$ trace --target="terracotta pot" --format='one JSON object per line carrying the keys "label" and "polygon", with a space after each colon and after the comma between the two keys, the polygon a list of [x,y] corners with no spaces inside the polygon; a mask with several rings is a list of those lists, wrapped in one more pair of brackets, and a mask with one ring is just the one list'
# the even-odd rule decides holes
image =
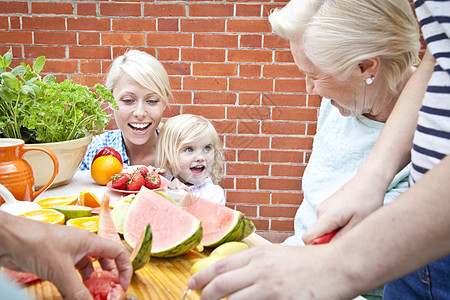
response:
{"label": "terracotta pot", "polygon": [[[57,159],[53,152],[47,149],[37,146],[25,146],[23,140],[19,139],[2,138],[0,141],[0,183],[6,187],[14,196],[17,200],[24,201],[33,201],[36,197],[47,189],[52,183],[56,177],[59,168]],[[28,163],[23,158],[26,153],[41,153],[49,159],[50,163],[47,167],[50,173],[49,178],[36,193],[34,186],[34,179],[32,169]],[[3,199],[0,196],[0,204],[4,203]]]}
{"label": "terracotta pot", "polygon": [[[51,143],[46,143],[36,144],[53,152],[57,158],[59,163],[59,172],[49,189],[63,185],[64,185],[70,182],[81,163],[87,150],[87,147],[92,140],[92,135],[91,135],[78,139],[67,141]],[[51,162],[49,158],[38,152],[29,152],[24,157],[32,167],[36,187],[38,188],[45,185],[46,181],[51,177],[51,167],[50,169]]]}

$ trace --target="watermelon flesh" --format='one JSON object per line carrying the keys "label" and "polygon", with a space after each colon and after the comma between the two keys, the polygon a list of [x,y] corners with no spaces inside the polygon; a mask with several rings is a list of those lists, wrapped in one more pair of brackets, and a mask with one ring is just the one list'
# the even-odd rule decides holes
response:
{"label": "watermelon flesh", "polygon": [[143,231],[148,223],[150,223],[152,232],[152,247],[151,251],[153,256],[168,257],[183,254],[191,250],[200,243],[202,232],[202,227],[200,221],[190,214],[180,209],[169,200],[159,194],[144,187],[142,187],[129,207],[124,224],[124,240],[133,248],[137,245]]}
{"label": "watermelon flesh", "polygon": [[203,229],[203,237],[201,241],[201,244],[206,247],[214,247],[229,241],[240,241],[255,231],[255,227],[251,221],[245,217],[243,213],[196,196],[186,192],[181,202],[180,207],[194,216],[201,221]]}
{"label": "watermelon flesh", "polygon": [[121,243],[121,239],[116,229],[112,218],[110,212],[109,204],[110,202],[110,198],[108,194],[105,194],[103,199],[101,202],[99,218],[99,220],[98,235],[111,240],[116,241]]}

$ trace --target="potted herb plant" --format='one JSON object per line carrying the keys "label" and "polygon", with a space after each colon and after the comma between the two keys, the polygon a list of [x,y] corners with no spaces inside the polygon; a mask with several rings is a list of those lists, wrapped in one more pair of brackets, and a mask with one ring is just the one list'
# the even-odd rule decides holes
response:
{"label": "potted herb plant", "polygon": [[[10,67],[13,57],[10,50],[0,58],[0,137],[7,138],[16,138],[24,140],[26,144],[37,143],[41,146],[49,149],[56,154],[60,167],[60,173],[55,180],[53,187],[69,182],[78,168],[93,134],[99,133],[107,126],[111,116],[104,111],[110,105],[117,107],[111,92],[99,83],[94,86],[95,92],[83,85],[75,83],[68,79],[60,83],[57,82],[55,76],[48,74],[43,78],[39,75],[45,64],[45,57],[41,56],[35,60],[32,66],[22,63],[14,68]],[[30,155],[25,157],[32,166],[35,179],[35,184],[38,188],[41,182],[47,182],[51,175],[50,168],[45,166],[51,165],[50,160],[44,157],[33,158],[30,151]],[[40,173],[48,171],[48,179],[46,175]]]}

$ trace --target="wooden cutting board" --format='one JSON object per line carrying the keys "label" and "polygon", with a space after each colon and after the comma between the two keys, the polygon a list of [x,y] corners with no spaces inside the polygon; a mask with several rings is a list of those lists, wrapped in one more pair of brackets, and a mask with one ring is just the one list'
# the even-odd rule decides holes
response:
{"label": "wooden cutting board", "polygon": [[[193,264],[210,254],[211,249],[206,249],[202,252],[192,251],[184,255],[172,258],[158,258],[152,257],[150,261],[146,266],[135,272],[130,285],[127,291],[127,296],[135,296],[138,300],[182,299],[187,286],[187,281],[190,276],[190,270]],[[61,300],[62,298],[55,286],[51,282],[45,281],[29,286],[26,290],[29,295],[39,300]],[[251,247],[269,244],[271,243],[254,233],[243,241]],[[187,296],[186,300],[200,299],[197,293],[190,291]]]}

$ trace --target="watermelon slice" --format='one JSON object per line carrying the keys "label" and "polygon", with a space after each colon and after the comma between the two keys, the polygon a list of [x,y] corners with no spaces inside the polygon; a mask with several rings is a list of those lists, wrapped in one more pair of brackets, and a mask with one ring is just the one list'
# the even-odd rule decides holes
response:
{"label": "watermelon slice", "polygon": [[203,237],[200,244],[205,247],[215,247],[227,242],[234,241],[239,241],[245,238],[255,231],[255,226],[242,212],[223,206],[180,190],[169,190],[167,193],[163,192],[158,192],[162,195],[170,199],[174,197],[173,202],[178,204],[183,210],[188,212],[201,221],[203,229]]}
{"label": "watermelon slice", "polygon": [[133,248],[135,248],[143,231],[149,222],[152,230],[152,246],[151,252],[152,256],[161,257],[171,257],[183,254],[193,249],[199,244],[202,237],[202,227],[200,221],[190,214],[180,209],[165,197],[144,187],[142,187],[129,207],[124,224],[124,240]]}
{"label": "watermelon slice", "polygon": [[15,271],[7,268],[2,268],[2,273],[11,280],[16,283],[22,286],[28,286],[41,281],[41,279],[37,276],[31,273]]}
{"label": "watermelon slice", "polygon": [[109,204],[110,200],[109,194],[105,194],[103,199],[101,202],[99,218],[99,222],[98,235],[121,243],[121,239],[116,229],[112,218],[110,212]]}

